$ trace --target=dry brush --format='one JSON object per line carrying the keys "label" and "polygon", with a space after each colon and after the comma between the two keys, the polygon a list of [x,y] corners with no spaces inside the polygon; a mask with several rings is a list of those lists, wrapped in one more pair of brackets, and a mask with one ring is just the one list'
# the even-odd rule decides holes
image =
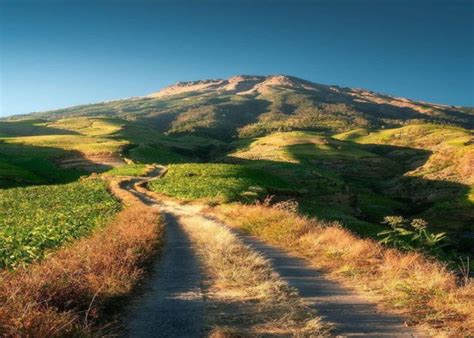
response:
{"label": "dry brush", "polygon": [[407,315],[413,324],[427,329],[436,334],[467,336],[474,334],[474,286],[473,280],[462,283],[445,265],[418,252],[403,252],[385,247],[373,240],[359,238],[337,223],[328,223],[304,217],[289,211],[263,205],[235,205],[218,207],[214,212],[231,224],[238,227],[251,234],[258,236],[271,243],[310,259],[313,265],[324,270],[347,285],[363,292],[375,300],[382,303],[386,309]]}
{"label": "dry brush", "polygon": [[267,334],[318,336],[328,332],[328,326],[322,323],[320,317],[302,303],[295,289],[288,286],[273,270],[270,263],[262,256],[243,243],[240,239],[224,226],[200,216],[182,216],[180,219],[186,231],[194,242],[207,270],[211,277],[211,283],[207,295],[215,306],[214,310],[209,313],[209,322],[214,329],[211,335],[216,336],[269,335]]}

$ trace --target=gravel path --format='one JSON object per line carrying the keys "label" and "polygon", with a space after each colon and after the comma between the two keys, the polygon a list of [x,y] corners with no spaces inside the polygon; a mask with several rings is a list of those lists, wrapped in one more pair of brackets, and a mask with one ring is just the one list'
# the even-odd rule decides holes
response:
{"label": "gravel path", "polygon": [[[133,300],[127,310],[123,320],[127,331],[125,336],[136,337],[199,337],[203,335],[204,325],[204,312],[205,308],[202,293],[202,274],[200,264],[189,240],[174,216],[165,212],[161,212],[165,219],[166,226],[164,246],[160,255],[153,267],[151,275],[144,286],[144,290],[140,296]],[[135,190],[134,194],[140,197],[148,204],[154,204],[153,200],[146,198]],[[127,185],[126,189],[131,189],[131,185]]]}

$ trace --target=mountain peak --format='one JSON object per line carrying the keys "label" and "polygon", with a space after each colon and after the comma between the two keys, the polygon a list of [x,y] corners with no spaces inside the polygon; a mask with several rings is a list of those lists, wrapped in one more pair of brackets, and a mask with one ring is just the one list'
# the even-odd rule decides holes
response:
{"label": "mountain peak", "polygon": [[280,87],[306,89],[315,89],[317,85],[307,81],[290,76],[278,74],[278,75],[261,76],[251,75],[238,75],[225,79],[214,79],[180,82],[164,88],[158,92],[150,94],[149,97],[164,97],[183,94],[185,93],[196,92],[202,94],[213,92],[228,92],[231,94],[243,95],[250,94],[262,94],[271,91],[273,87]]}

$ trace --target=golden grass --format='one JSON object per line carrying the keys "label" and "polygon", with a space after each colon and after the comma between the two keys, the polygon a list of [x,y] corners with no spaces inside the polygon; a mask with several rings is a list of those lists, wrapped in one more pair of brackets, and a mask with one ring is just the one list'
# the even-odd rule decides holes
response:
{"label": "golden grass", "polygon": [[474,336],[474,283],[471,281],[461,286],[453,274],[441,263],[414,252],[406,253],[384,247],[372,240],[359,238],[336,223],[327,223],[303,217],[291,212],[261,205],[250,206],[236,205],[219,207],[213,211],[230,223],[273,244],[295,252],[310,259],[315,266],[326,271],[332,276],[383,304],[385,309],[405,314],[413,324],[425,328],[438,335],[443,334],[462,336]]}
{"label": "golden grass", "polygon": [[[123,205],[128,206],[140,205],[144,203],[140,200],[137,196],[122,188],[125,184],[131,184],[128,183],[134,179],[119,177],[107,177],[109,188],[111,192]],[[105,176],[107,175],[102,175]]]}
{"label": "golden grass", "polygon": [[195,216],[182,216],[180,220],[185,230],[196,245],[198,251],[211,277],[211,286],[207,295],[211,300],[211,304],[218,304],[209,315],[209,324],[214,328],[210,336],[216,337],[223,336],[250,336],[270,334],[290,336],[296,335],[315,336],[327,333],[328,327],[322,323],[320,318],[301,302],[295,289],[291,288],[273,271],[269,262],[249,247],[244,244],[229,230],[213,221],[200,216],[198,221]]}
{"label": "golden grass", "polygon": [[45,260],[14,272],[4,272],[0,274],[0,336],[10,337],[21,336],[40,337],[82,335],[88,335],[99,330],[109,330],[103,321],[104,309],[128,294],[143,276],[145,263],[154,254],[161,239],[163,228],[158,219],[158,214],[152,209],[141,204],[136,203],[118,214],[109,226],[96,232],[91,236],[77,241],[58,250]]}
{"label": "golden grass", "polygon": [[128,141],[116,140],[107,138],[91,137],[80,135],[41,135],[39,136],[21,136],[3,139],[2,142],[6,144],[43,147],[49,147],[66,150],[67,151],[78,151],[83,154],[87,155],[102,154],[119,154],[124,146],[128,144]]}

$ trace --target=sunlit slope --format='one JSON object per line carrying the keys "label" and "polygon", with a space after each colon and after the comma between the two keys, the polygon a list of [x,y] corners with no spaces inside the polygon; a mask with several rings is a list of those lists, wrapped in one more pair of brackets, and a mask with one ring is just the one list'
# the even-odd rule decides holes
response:
{"label": "sunlit slope", "polygon": [[[287,132],[274,134],[246,142],[240,141],[235,144],[236,150],[228,154],[227,161],[243,163],[249,166],[264,169],[282,177],[291,182],[293,192],[289,191],[289,197],[298,200],[303,210],[324,219],[341,221],[354,229],[363,233],[374,234],[381,229],[377,224],[384,215],[400,213],[406,206],[402,203],[380,194],[373,189],[373,184],[375,177],[384,180],[394,177],[399,169],[396,163],[379,156],[357,145],[312,132]],[[377,204],[372,203],[377,200]]]}
{"label": "sunlit slope", "polygon": [[25,119],[21,121],[0,121],[0,187],[9,187],[18,185],[73,181],[83,174],[93,172],[99,172],[124,165],[128,162],[145,163],[179,163],[212,155],[213,150],[223,146],[222,142],[205,136],[187,135],[166,135],[145,124],[113,118],[80,117],[60,119],[52,121],[41,119]]}
{"label": "sunlit slope", "polygon": [[[347,139],[357,143],[367,145],[371,150],[387,144],[394,147],[383,156],[405,165],[407,169],[402,178],[390,188],[389,194],[409,199],[415,204],[425,206],[420,211],[420,216],[430,219],[432,223],[440,227],[451,225],[471,231],[473,230],[474,222],[474,140],[472,132],[461,128],[438,125],[411,125],[405,127],[387,130],[370,132],[358,130],[358,131],[341,134],[334,136],[340,139]],[[418,156],[413,153],[417,150],[424,151],[424,155]]]}
{"label": "sunlit slope", "polygon": [[[111,133],[117,130],[106,121],[83,121],[74,121],[70,119],[66,121],[56,121],[52,123],[44,120],[26,120],[18,122],[0,122],[0,130],[4,136],[0,136],[0,161],[22,168],[43,179],[43,183],[50,181],[61,181],[60,177],[68,170],[72,172],[91,171],[100,171],[124,163],[121,157],[122,150],[130,142],[111,138]],[[88,122],[92,126],[99,123],[99,126],[91,127],[85,132],[78,132],[79,128],[84,122]],[[7,175],[6,170],[0,170],[0,176],[6,179],[12,175]],[[32,180],[19,180],[26,182]]]}

